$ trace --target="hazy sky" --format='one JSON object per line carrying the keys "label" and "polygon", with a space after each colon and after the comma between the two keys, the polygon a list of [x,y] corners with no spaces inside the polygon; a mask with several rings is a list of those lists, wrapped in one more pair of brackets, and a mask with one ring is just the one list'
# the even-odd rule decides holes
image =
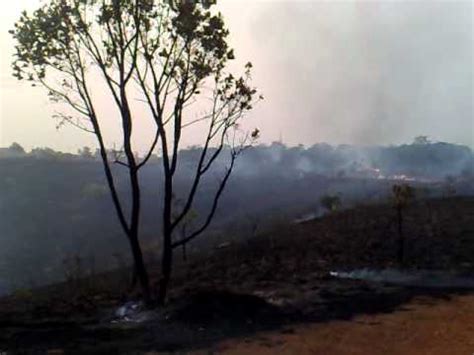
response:
{"label": "hazy sky", "polygon": [[[258,126],[262,132],[261,142],[272,142],[282,136],[284,142],[292,145],[300,143],[310,145],[317,142],[369,144],[397,144],[411,141],[414,136],[423,134],[438,140],[467,144],[474,148],[473,67],[473,6],[471,1],[289,1],[221,0],[220,6],[231,32],[231,44],[235,48],[239,65],[251,60],[254,65],[254,81],[266,98],[247,119],[249,127]],[[0,16],[0,147],[16,141],[28,148],[35,146],[49,146],[59,150],[74,151],[85,145],[94,146],[94,139],[72,128],[57,130],[44,90],[16,82],[11,76],[10,66],[13,42],[7,33],[22,10],[35,8],[39,0],[18,0],[2,4]],[[112,128],[110,141],[118,141],[117,130]],[[198,143],[193,137],[188,137],[184,145]],[[142,136],[149,137],[149,132],[140,127]]]}

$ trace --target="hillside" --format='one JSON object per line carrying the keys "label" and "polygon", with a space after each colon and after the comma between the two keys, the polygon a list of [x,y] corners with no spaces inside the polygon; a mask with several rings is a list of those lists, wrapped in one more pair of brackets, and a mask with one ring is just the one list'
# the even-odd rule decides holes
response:
{"label": "hillside", "polygon": [[[209,246],[209,236],[226,240],[221,241],[245,239],[269,229],[273,225],[290,221],[308,213],[319,215],[323,213],[319,201],[326,194],[339,196],[345,209],[362,203],[381,203],[390,197],[393,184],[408,183],[419,190],[421,197],[456,195],[474,195],[473,173],[474,159],[471,148],[447,143],[417,144],[386,147],[331,146],[327,144],[316,144],[310,147],[288,147],[280,143],[251,147],[239,159],[207,236],[197,241],[199,247]],[[0,239],[0,295],[12,289],[37,286],[65,279],[64,265],[80,258],[83,268],[93,272],[109,270],[129,263],[127,243],[118,223],[103,174],[102,163],[86,148],[78,155],[56,152],[49,149],[35,149],[28,153],[11,148],[0,151],[0,222],[2,233]],[[154,156],[149,166],[141,170],[143,216],[141,226],[141,238],[146,246],[156,246],[159,240],[161,204],[159,194],[162,189],[159,157]],[[207,214],[217,179],[227,163],[223,157],[197,194],[193,213],[196,226]],[[175,184],[176,202],[188,190],[199,146],[180,151],[180,167]],[[113,169],[120,195],[127,205],[129,194],[126,172],[120,165],[114,164]]]}
{"label": "hillside", "polygon": [[[329,276],[328,271],[336,269],[350,269],[363,266],[377,268],[393,265],[395,260],[393,246],[396,235],[393,224],[393,209],[387,205],[359,207],[304,223],[287,225],[243,242],[236,242],[211,252],[192,253],[187,261],[178,262],[169,307],[156,312],[148,323],[111,324],[110,320],[114,310],[127,299],[133,298],[133,293],[125,292],[127,281],[120,277],[120,273],[111,273],[81,280],[76,280],[30,292],[24,291],[0,300],[0,348],[13,349],[61,349],[92,352],[101,351],[127,352],[133,350],[171,350],[210,347],[224,339],[251,335],[260,330],[285,329],[293,324],[310,323],[324,323],[339,319],[349,320],[359,315],[392,312],[421,296],[430,298],[447,297],[470,291],[462,290],[412,288],[362,281],[337,279]],[[461,197],[420,201],[409,208],[406,213],[407,263],[410,268],[428,268],[457,270],[473,276],[474,234],[474,199]],[[93,338],[101,341],[94,346]]]}

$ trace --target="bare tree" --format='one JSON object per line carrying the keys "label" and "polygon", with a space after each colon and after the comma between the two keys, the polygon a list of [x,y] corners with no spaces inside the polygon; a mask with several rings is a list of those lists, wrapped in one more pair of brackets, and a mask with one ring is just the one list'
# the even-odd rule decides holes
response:
{"label": "bare tree", "polygon": [[413,200],[414,196],[414,192],[413,188],[406,184],[402,184],[400,185],[396,184],[392,186],[393,199],[393,203],[396,210],[397,216],[398,243],[397,259],[399,264],[403,267],[405,260],[405,239],[403,231],[403,211],[408,204]]}
{"label": "bare tree", "polygon": [[[181,1],[176,0],[50,0],[29,16],[25,11],[11,32],[16,40],[16,57],[13,66],[15,76],[46,88],[52,101],[64,104],[56,116],[60,119],[59,125],[67,123],[96,136],[107,181],[121,226],[128,238],[145,301],[149,304],[151,297],[148,276],[139,242],[139,230],[141,210],[141,194],[139,173],[159,146],[164,177],[162,224],[162,276],[159,287],[158,302],[164,303],[171,274],[173,250],[193,240],[209,226],[238,156],[258,133],[247,134],[239,128],[238,122],[258,99],[254,88],[250,86],[250,72],[252,65],[248,62],[244,76],[237,78],[225,72],[227,62],[235,57],[227,42],[228,31],[220,14],[213,9],[214,0]],[[176,232],[192,207],[202,179],[224,151],[229,153],[230,161],[220,180],[210,209],[199,226],[176,239]],[[203,132],[203,144],[189,191],[181,193],[185,202],[179,210],[173,211],[174,181],[179,163],[179,150],[185,129],[195,125]],[[122,132],[123,157],[112,160],[107,155],[104,118],[100,108],[97,91],[106,90],[117,113],[117,120]],[[133,154],[134,145],[139,138],[134,130],[137,120],[148,120],[153,133],[144,156],[141,160]],[[111,162],[128,170],[131,207],[126,209],[116,187]]]}
{"label": "bare tree", "polygon": [[340,196],[336,195],[325,195],[320,198],[320,202],[321,206],[329,212],[334,212],[338,210],[341,206],[341,200]]}

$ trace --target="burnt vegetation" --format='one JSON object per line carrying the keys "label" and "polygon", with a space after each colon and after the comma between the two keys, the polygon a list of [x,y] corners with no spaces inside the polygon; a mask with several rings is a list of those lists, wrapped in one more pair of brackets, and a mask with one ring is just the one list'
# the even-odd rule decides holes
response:
{"label": "burnt vegetation", "polygon": [[[442,143],[419,146],[415,144],[389,148],[377,147],[361,148],[350,146],[331,147],[322,143],[309,148],[289,147],[276,143],[269,146],[254,146],[242,154],[205,238],[197,240],[177,255],[177,262],[181,262],[183,253],[189,254],[257,236],[275,226],[288,224],[363,205],[386,204],[392,208],[385,226],[400,231],[399,210],[403,213],[413,204],[424,210],[429,218],[439,218],[437,214],[423,205],[422,201],[441,197],[472,196],[472,154],[468,148]],[[83,149],[76,155],[61,153],[46,149],[35,149],[27,153],[15,146],[4,150],[0,163],[3,172],[0,182],[2,239],[0,249],[2,264],[0,270],[3,290],[35,286],[65,278],[64,265],[73,265],[79,257],[83,275],[110,269],[127,267],[130,261],[117,219],[110,211],[113,207],[102,171],[100,158],[88,149]],[[155,202],[159,193],[156,188],[162,178],[159,172],[161,164],[159,157],[153,156],[141,175],[143,217],[141,223],[146,262],[157,263],[161,246],[156,239],[162,223],[155,217],[164,206]],[[181,189],[187,190],[192,182],[189,176],[201,151],[198,146],[180,151],[182,166],[177,174],[174,204],[183,204],[179,198]],[[194,210],[187,218],[185,228],[202,223],[212,203],[212,195],[206,191],[215,191],[216,180],[208,179],[198,190]],[[126,209],[130,206],[126,171],[116,164],[112,168],[117,180],[117,191],[125,200]],[[413,191],[413,200],[396,202],[393,191],[394,185],[408,185]],[[213,167],[218,173],[225,168],[225,158]],[[399,234],[399,247],[393,246],[393,251],[399,250],[402,239]],[[269,243],[273,245],[279,239],[276,235]],[[131,280],[128,272],[123,279]],[[382,235],[378,243],[387,238]]]}

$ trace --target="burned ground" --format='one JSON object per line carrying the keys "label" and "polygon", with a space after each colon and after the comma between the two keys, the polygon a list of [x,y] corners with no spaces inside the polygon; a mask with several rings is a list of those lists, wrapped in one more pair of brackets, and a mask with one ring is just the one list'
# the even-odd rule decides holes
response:
{"label": "burned ground", "polygon": [[[422,296],[432,299],[448,299],[452,296],[472,292],[468,290],[410,288],[361,281],[336,279],[327,274],[330,270],[362,267],[381,268],[393,266],[396,261],[394,243],[396,232],[393,223],[393,208],[388,205],[359,207],[300,224],[292,224],[209,253],[191,254],[187,262],[180,262],[176,272],[168,308],[158,310],[152,321],[141,324],[110,324],[110,317],[116,307],[137,295],[125,292],[126,286],[120,272],[97,275],[93,278],[55,285],[37,290],[19,292],[0,301],[0,349],[32,352],[50,349],[63,349],[67,352],[110,353],[133,353],[143,351],[177,351],[201,348],[212,349],[213,345],[224,339],[247,337],[261,330],[279,330],[286,333],[294,324],[326,322],[339,319],[349,320],[361,314],[389,313],[400,309],[414,298]],[[457,269],[473,275],[474,235],[474,200],[470,198],[448,198],[416,202],[406,210],[407,268]]]}

